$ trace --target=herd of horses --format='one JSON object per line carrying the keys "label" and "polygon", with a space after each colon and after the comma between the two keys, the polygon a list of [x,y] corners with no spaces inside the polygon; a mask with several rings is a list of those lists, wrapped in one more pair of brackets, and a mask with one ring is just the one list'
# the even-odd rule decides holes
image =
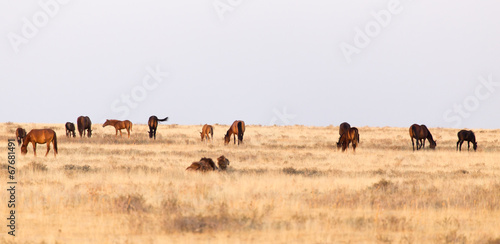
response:
{"label": "herd of horses", "polygon": [[[28,134],[24,128],[17,128],[16,133],[16,137],[19,145],[21,145],[21,152],[24,156],[27,152],[28,143],[32,143],[34,154],[36,157],[36,144],[47,144],[47,151],[45,157],[49,153],[51,142],[54,148],[54,156],[58,154],[57,141],[57,137],[55,131],[51,129],[33,129]],[[424,125],[412,124],[409,129],[409,132],[412,143],[413,151],[425,148],[425,141],[428,140],[430,149],[435,149],[437,144],[428,128]],[[349,123],[344,122],[339,125],[339,138],[337,144],[337,148],[345,152],[351,143],[354,153],[360,141],[359,130],[355,127],[351,127]],[[88,116],[81,116],[77,118],[77,128],[70,122],[65,123],[66,137],[76,137],[75,130],[78,129],[80,137],[86,136],[91,139],[92,133],[92,122]],[[227,131],[224,137],[224,145],[230,144],[232,135],[234,143],[242,144],[245,130],[245,122],[241,120],[235,120]],[[477,150],[477,144],[474,132],[467,130],[462,130],[458,132],[457,150],[461,151],[462,145],[466,140],[470,151],[470,143],[472,143],[474,152]],[[122,135],[122,129],[126,129],[129,139],[132,128],[132,122],[128,120],[121,121],[107,119],[102,127],[111,126],[115,127],[115,136]],[[156,135],[158,123],[167,121],[168,117],[161,119],[153,115],[148,119],[149,132],[149,138],[156,140]],[[188,169],[206,171],[209,167],[213,170],[218,169],[212,161],[203,158],[198,162],[193,163]],[[213,141],[213,137],[214,129],[212,125],[204,124],[200,133],[202,140]],[[227,164],[219,164],[220,169],[224,170],[230,162],[221,155],[219,162],[227,160]]]}

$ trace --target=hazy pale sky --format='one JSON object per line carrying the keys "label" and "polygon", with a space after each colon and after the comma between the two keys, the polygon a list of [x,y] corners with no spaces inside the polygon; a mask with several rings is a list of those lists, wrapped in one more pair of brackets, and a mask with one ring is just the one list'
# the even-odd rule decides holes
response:
{"label": "hazy pale sky", "polygon": [[146,123],[149,116],[170,117],[169,123],[183,124],[230,123],[238,118],[249,124],[272,124],[337,125],[346,120],[354,126],[389,126],[408,127],[414,123],[425,124],[431,127],[478,128],[500,128],[500,2],[495,0],[473,1],[448,1],[300,0],[179,0],[175,1],[83,0],[51,0],[29,1],[0,0],[0,79],[2,83],[0,122],[63,123],[76,120],[79,115],[88,115],[94,123],[101,123],[105,119],[128,119],[135,123]]}

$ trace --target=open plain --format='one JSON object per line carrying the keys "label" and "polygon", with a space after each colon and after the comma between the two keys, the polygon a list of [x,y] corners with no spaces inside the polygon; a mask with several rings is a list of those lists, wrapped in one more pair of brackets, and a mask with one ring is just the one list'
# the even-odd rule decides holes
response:
{"label": "open plain", "polygon": [[[338,127],[278,126],[247,125],[243,145],[223,144],[223,137],[229,125],[214,125],[214,142],[200,142],[201,126],[159,125],[156,141],[149,139],[146,125],[134,125],[130,138],[115,136],[115,129],[94,123],[92,138],[66,138],[63,124],[26,124],[9,122],[0,124],[0,138],[4,145],[0,149],[0,155],[7,158],[7,140],[15,137],[16,127],[23,127],[28,131],[35,128],[52,128],[57,132],[59,153],[55,158],[52,151],[45,158],[46,145],[37,145],[38,157],[34,157],[30,143],[27,156],[22,156],[16,142],[18,194],[16,238],[7,235],[6,220],[8,191],[1,191],[2,230],[0,243],[292,243],[500,243],[500,130],[474,129],[478,143],[478,151],[467,151],[467,143],[463,144],[462,152],[456,152],[457,129],[429,128],[437,142],[436,150],[427,149],[413,152],[408,128],[391,128],[359,127],[361,143],[354,154],[351,147],[346,153],[337,150]],[[222,154],[231,161],[227,172],[186,172],[184,168],[203,157],[218,158]],[[0,180],[4,186],[8,176],[6,160],[3,160]]]}

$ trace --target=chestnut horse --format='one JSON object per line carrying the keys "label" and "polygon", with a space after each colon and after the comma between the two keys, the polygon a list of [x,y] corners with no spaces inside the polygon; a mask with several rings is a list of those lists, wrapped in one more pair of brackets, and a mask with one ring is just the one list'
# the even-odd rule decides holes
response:
{"label": "chestnut horse", "polygon": [[156,139],[156,135],[158,124],[158,122],[163,122],[168,120],[168,117],[167,117],[163,119],[158,119],[158,117],[153,115],[154,116],[150,116],[148,122],[149,129],[148,134],[149,132],[149,138],[153,138],[153,136],[155,141]]}
{"label": "chestnut horse", "polygon": [[202,132],[200,132],[201,136],[201,141],[203,141],[206,136],[207,140],[208,141],[210,141],[210,135],[213,142],[213,126],[206,124],[202,127]]}
{"label": "chestnut horse", "polygon": [[69,137],[72,135],[74,137],[76,137],[75,129],[75,125],[73,123],[69,122],[68,121],[65,125],[66,131],[66,136]]}
{"label": "chestnut horse", "polygon": [[477,143],[476,140],[475,135],[472,131],[468,130],[462,130],[457,133],[458,139],[457,146],[457,150],[461,149],[463,142],[466,141],[468,142],[468,151],[470,148],[470,142],[472,142],[474,151],[476,151],[477,147]]}
{"label": "chestnut horse", "polygon": [[238,145],[241,143],[239,142],[243,143],[243,137],[245,130],[245,125],[244,121],[238,120],[237,120],[233,122],[233,123],[230,127],[225,136],[224,139],[225,144],[228,144],[230,141],[230,136],[233,135],[234,143],[235,145],[236,143],[236,135],[238,135]]}
{"label": "chestnut horse", "polygon": [[34,154],[36,157],[36,144],[38,143],[43,144],[47,143],[47,151],[45,155],[46,157],[50,150],[50,143],[53,143],[54,149],[54,156],[56,156],[58,152],[57,144],[57,140],[56,133],[51,129],[32,129],[26,136],[21,148],[21,152],[23,155],[27,154],[27,147],[30,142],[31,142],[33,146]]}
{"label": "chestnut horse", "polygon": [[[428,129],[425,125],[421,125],[413,124],[409,129],[409,133],[412,141],[413,151],[415,151],[415,148],[414,139],[416,140],[417,150],[422,149],[420,148],[425,148],[425,142],[426,138],[429,141],[431,149],[435,149],[436,145],[437,145],[435,140],[434,142],[432,135]],[[420,141],[420,145],[419,147],[419,143]]]}
{"label": "chestnut horse", "polygon": [[16,137],[18,142],[18,146],[20,146],[23,141],[24,143],[24,140],[26,136],[26,130],[22,128],[17,128],[16,131]]}
{"label": "chestnut horse", "polygon": [[131,122],[128,120],[123,121],[117,120],[106,120],[104,124],[103,123],[103,127],[110,125],[115,127],[116,133],[115,137],[116,135],[117,137],[118,131],[120,132],[120,136],[122,136],[122,129],[126,129],[128,133],[128,138],[130,138],[130,132],[132,129],[132,122]]}
{"label": "chestnut horse", "polygon": [[92,134],[92,128],[91,130],[92,123],[89,117],[87,116],[79,116],[77,119],[77,125],[80,137],[85,136],[86,130],[88,138],[90,138]]}
{"label": "chestnut horse", "polygon": [[350,143],[352,143],[354,153],[357,146],[359,143],[359,132],[357,128],[355,127],[351,127],[341,135],[340,140],[339,138],[340,143],[337,144],[337,147],[341,146],[343,152],[347,149]]}

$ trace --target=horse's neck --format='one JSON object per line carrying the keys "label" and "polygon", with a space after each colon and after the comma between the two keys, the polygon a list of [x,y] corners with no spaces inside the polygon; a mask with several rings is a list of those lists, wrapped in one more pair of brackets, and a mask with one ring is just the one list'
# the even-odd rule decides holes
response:
{"label": "horse's neck", "polygon": [[430,141],[434,141],[431,133],[428,131],[427,139]]}
{"label": "horse's neck", "polygon": [[26,135],[22,144],[22,147],[26,147],[29,143],[30,142],[31,134],[27,134],[29,135]]}

